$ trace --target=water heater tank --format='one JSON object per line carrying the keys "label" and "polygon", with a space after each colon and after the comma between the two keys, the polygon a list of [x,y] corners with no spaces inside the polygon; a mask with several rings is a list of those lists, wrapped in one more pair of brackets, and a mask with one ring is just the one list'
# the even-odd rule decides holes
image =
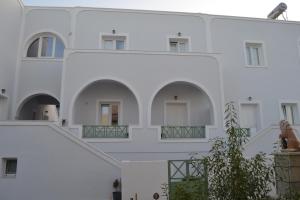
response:
{"label": "water heater tank", "polygon": [[280,3],[278,6],[273,9],[267,17],[270,19],[275,19],[285,11],[286,11],[287,7],[288,6],[284,3]]}

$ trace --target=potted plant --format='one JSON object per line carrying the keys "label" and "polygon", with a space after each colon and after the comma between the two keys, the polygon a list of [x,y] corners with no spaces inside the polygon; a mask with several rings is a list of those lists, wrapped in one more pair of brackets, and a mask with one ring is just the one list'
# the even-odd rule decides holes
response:
{"label": "potted plant", "polygon": [[113,187],[115,190],[113,193],[113,200],[120,200],[122,199],[121,195],[122,197],[121,192],[121,184],[119,179],[115,179],[115,181],[113,183]]}

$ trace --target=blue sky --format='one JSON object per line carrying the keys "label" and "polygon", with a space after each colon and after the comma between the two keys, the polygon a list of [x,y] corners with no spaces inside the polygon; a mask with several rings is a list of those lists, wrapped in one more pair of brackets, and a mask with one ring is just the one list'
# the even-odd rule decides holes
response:
{"label": "blue sky", "polygon": [[[54,6],[75,6],[98,7],[121,8],[134,9],[157,10],[175,11],[188,12],[196,12],[214,14],[240,16],[252,17],[265,18],[271,10],[281,2],[281,0],[22,0],[27,5]],[[300,21],[300,14],[299,10],[300,6],[300,0],[285,0],[284,2],[288,5],[287,14],[289,20]]]}

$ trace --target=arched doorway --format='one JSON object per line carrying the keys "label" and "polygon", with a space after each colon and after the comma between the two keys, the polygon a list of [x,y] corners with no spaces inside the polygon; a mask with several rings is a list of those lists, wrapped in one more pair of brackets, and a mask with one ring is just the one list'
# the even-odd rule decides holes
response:
{"label": "arched doorway", "polygon": [[75,101],[73,109],[73,123],[76,124],[83,125],[83,137],[88,138],[129,138],[129,126],[139,124],[139,108],[137,99],[133,92],[124,84],[113,80],[99,80],[93,82],[88,85],[80,92]]}
{"label": "arched doorway", "polygon": [[168,84],[160,89],[155,96],[152,103],[151,110],[151,125],[160,126],[162,131],[161,135],[162,139],[177,138],[181,139],[192,138],[206,138],[205,129],[207,125],[214,125],[214,115],[212,103],[209,97],[203,89],[196,85],[192,83],[181,81],[176,81]]}
{"label": "arched doorway", "polygon": [[45,94],[37,94],[29,97],[20,105],[19,110],[17,117],[20,120],[35,120],[54,121],[58,121],[60,104],[58,100],[55,98],[49,95]]}

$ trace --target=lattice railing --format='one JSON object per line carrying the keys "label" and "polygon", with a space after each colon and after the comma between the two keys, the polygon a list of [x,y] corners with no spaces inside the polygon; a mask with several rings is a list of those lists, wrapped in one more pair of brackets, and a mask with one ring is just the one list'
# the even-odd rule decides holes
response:
{"label": "lattice railing", "polygon": [[251,135],[251,129],[249,128],[240,128],[240,130],[244,132],[247,137],[250,137]]}
{"label": "lattice railing", "polygon": [[186,193],[193,194],[193,199],[202,200],[207,200],[208,184],[208,176],[207,169],[206,165],[203,160],[171,160],[168,162],[169,186],[169,199],[171,200],[175,199],[176,194],[180,191],[184,191]]}
{"label": "lattice railing", "polygon": [[161,138],[164,139],[180,139],[197,138],[199,139],[204,138],[206,137],[205,130],[205,126],[162,126],[161,129]]}
{"label": "lattice railing", "polygon": [[128,130],[128,126],[122,125],[124,126],[108,126],[90,125],[88,126],[84,125],[83,128],[83,138],[128,138],[129,136]]}

